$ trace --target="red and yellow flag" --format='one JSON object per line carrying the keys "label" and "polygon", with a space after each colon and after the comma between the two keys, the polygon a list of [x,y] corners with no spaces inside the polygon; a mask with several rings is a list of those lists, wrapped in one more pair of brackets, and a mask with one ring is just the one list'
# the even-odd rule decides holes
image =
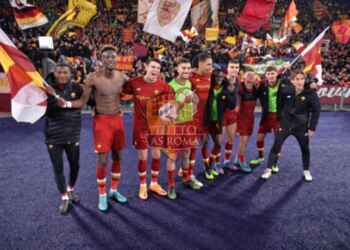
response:
{"label": "red and yellow flag", "polygon": [[304,73],[310,73],[315,77],[318,79],[318,83],[320,86],[323,82],[322,77],[322,65],[321,52],[321,48],[323,40],[324,37],[329,28],[329,26],[313,40],[300,54],[303,58],[305,63]]}
{"label": "red and yellow flag", "polygon": [[0,30],[0,63],[2,66],[10,84],[11,98],[11,112],[14,119],[20,122],[25,122],[34,123],[44,115],[46,111],[46,102],[47,96],[45,92],[45,83],[42,78],[26,55],[16,48],[16,47],[1,28]]}
{"label": "red and yellow flag", "polygon": [[297,7],[294,1],[295,0],[292,0],[285,14],[285,16],[281,27],[279,31],[279,42],[282,43],[290,37],[292,30],[292,29],[297,33],[298,33],[302,30],[302,26],[298,24],[297,23],[297,18],[298,12]]}
{"label": "red and yellow flag", "polygon": [[40,26],[45,24],[49,22],[46,16],[35,6],[31,4],[28,4],[26,0],[10,0],[10,3],[14,10],[15,14],[15,18],[17,23],[19,27],[23,30]]}

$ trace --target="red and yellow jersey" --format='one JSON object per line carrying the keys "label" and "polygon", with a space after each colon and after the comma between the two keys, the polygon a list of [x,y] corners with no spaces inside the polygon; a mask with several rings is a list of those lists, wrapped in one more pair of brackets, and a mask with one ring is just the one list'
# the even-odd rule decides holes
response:
{"label": "red and yellow jersey", "polygon": [[164,104],[164,98],[170,99],[168,96],[173,94],[171,87],[164,81],[160,79],[153,83],[146,82],[143,77],[137,77],[130,80],[124,85],[123,92],[124,94],[133,96],[134,106],[134,128],[138,127],[143,128],[149,128],[149,122],[150,117],[159,117],[158,112],[161,105]]}
{"label": "red and yellow jersey", "polygon": [[199,100],[197,108],[197,112],[195,115],[194,119],[200,123],[199,125],[203,124],[204,115],[207,99],[208,99],[209,91],[211,83],[211,79],[210,75],[200,75],[197,73],[193,72],[190,78],[190,80],[192,84],[192,89],[199,98]]}

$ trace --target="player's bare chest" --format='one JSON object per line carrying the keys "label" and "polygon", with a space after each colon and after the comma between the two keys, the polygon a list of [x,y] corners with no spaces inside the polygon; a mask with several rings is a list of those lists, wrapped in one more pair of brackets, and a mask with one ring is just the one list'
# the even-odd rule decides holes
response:
{"label": "player's bare chest", "polygon": [[117,79],[112,79],[108,80],[104,79],[100,80],[96,79],[94,86],[98,95],[107,96],[112,95],[116,95],[120,93],[122,91],[123,81],[121,81]]}

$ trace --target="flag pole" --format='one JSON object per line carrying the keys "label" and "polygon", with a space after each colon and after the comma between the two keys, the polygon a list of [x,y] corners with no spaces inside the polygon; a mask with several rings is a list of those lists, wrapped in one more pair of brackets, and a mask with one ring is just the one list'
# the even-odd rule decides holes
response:
{"label": "flag pole", "polygon": [[298,59],[302,56],[303,56],[304,51],[309,50],[309,48],[313,47],[315,45],[313,44],[317,42],[316,41],[323,33],[323,35],[327,32],[330,27],[331,26],[327,26],[312,42],[296,57],[294,58],[290,64],[290,66],[291,66],[298,61]]}

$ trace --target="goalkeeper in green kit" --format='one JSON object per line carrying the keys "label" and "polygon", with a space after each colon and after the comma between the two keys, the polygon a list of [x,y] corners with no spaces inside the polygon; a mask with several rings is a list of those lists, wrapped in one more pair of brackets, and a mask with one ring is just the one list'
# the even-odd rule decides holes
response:
{"label": "goalkeeper in green kit", "polygon": [[194,147],[198,144],[197,140],[196,129],[192,122],[196,107],[196,99],[191,89],[192,85],[189,79],[191,71],[191,65],[190,61],[184,58],[182,58],[177,61],[177,77],[170,82],[169,84],[175,93],[177,105],[177,115],[175,122],[168,126],[167,131],[167,145],[168,159],[167,163],[168,179],[168,197],[173,200],[177,198],[175,187],[175,175],[176,169],[175,162],[178,157],[182,157],[182,168],[183,170],[182,175],[183,183],[185,186],[194,190],[198,190],[202,187],[192,180],[189,171],[189,162],[190,148]]}

